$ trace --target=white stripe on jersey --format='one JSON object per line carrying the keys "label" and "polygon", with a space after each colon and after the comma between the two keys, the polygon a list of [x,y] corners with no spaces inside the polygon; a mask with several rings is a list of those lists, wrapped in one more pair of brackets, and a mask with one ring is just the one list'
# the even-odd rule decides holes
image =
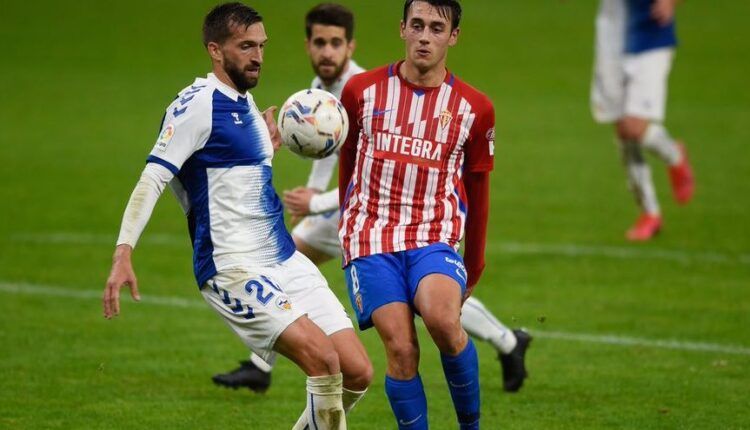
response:
{"label": "white stripe on jersey", "polygon": [[375,94],[376,86],[377,85],[373,84],[365,90],[364,96],[363,119],[363,126],[364,130],[368,135],[372,135],[372,126],[373,116],[375,104]]}
{"label": "white stripe on jersey", "polygon": [[392,133],[396,133],[395,129],[398,112],[397,106],[399,106],[400,98],[400,83],[398,77],[392,75],[388,82],[388,93],[386,106],[396,106],[396,108],[392,108],[386,112],[384,127],[387,130]]}

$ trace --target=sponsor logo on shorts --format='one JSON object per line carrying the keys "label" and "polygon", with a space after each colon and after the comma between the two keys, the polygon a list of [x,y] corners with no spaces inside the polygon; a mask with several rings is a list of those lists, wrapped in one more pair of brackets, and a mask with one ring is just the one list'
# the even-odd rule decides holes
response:
{"label": "sponsor logo on shorts", "polygon": [[463,263],[459,260],[449,257],[445,257],[445,261],[448,263],[453,265],[457,267],[455,270],[456,274],[465,282],[467,282],[467,272]]}
{"label": "sponsor logo on shorts", "polygon": [[286,295],[279,295],[277,298],[276,302],[276,306],[280,309],[286,311],[293,309],[291,303]]}
{"label": "sponsor logo on shorts", "polygon": [[363,304],[362,297],[360,293],[357,293],[355,296],[355,302],[359,313],[362,314],[363,312]]}

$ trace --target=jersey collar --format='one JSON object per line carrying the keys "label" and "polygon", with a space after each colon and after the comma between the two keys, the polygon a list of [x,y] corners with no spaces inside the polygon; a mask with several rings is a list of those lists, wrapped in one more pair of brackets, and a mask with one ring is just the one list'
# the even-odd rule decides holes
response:
{"label": "jersey collar", "polygon": [[231,87],[227,85],[217,78],[214,73],[208,73],[207,78],[218,90],[231,99],[236,102],[241,98],[246,99],[249,94],[242,94],[237,91]]}

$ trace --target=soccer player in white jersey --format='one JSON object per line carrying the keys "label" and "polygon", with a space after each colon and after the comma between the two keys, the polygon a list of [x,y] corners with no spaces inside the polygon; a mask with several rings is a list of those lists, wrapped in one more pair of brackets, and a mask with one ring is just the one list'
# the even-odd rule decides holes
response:
{"label": "soccer player in white jersey", "polygon": [[185,211],[194,248],[194,272],[202,296],[252,351],[264,359],[275,351],[291,359],[307,376],[307,406],[300,419],[319,429],[346,429],[345,406],[342,400],[342,383],[355,386],[363,393],[371,379],[372,367],[345,311],[314,264],[296,250],[283,222],[283,207],[273,188],[271,160],[280,140],[273,119],[273,109],[261,115],[248,91],[258,84],[267,38],[261,16],[253,9],[240,3],[226,3],[216,7],[206,16],[203,27],[203,40],[212,62],[213,72],[183,90],[166,110],[159,137],[126,207],[109,278],[104,291],[104,316],[110,318],[119,314],[119,290],[126,285],[137,301],[139,294],[130,256],[162,191],[169,184]]}
{"label": "soccer player in white jersey", "polygon": [[[338,162],[338,152],[324,159],[313,161],[313,166],[306,185],[284,193],[283,201],[288,211],[298,220],[303,219],[292,231],[292,237],[298,250],[318,265],[342,256],[338,235],[339,207],[338,187],[326,192]],[[355,48],[353,14],[344,6],[332,3],[324,3],[312,8],[306,16],[306,46],[315,74],[311,87],[326,90],[340,98],[342,89],[350,77],[365,71],[351,59]],[[474,337],[489,342],[497,351],[502,367],[505,390],[511,392],[519,391],[526,375],[524,362],[526,349],[531,338],[525,331],[507,329],[477,298],[469,297],[462,307],[461,323],[466,331]],[[264,392],[270,385],[273,360],[268,364],[253,354],[250,359],[241,361],[239,367],[225,374],[217,374],[212,378],[215,383],[232,388],[245,387],[258,392]]]}
{"label": "soccer player in white jersey", "polygon": [[595,64],[591,95],[592,113],[597,122],[614,124],[630,187],[642,212],[635,223],[626,233],[626,238],[635,241],[646,241],[655,236],[662,227],[662,217],[649,166],[644,158],[643,149],[654,154],[667,164],[674,198],[680,204],[685,204],[691,200],[694,190],[694,179],[684,144],[675,140],[663,125],[667,96],[667,83],[676,44],[674,17],[676,0],[601,0],[596,23]]}

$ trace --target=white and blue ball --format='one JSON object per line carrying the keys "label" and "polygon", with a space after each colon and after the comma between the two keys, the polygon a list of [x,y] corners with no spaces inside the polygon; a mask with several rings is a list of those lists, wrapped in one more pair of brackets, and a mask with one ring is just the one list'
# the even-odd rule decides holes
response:
{"label": "white and blue ball", "polygon": [[316,159],[324,158],[332,154],[339,148],[346,138],[348,130],[348,116],[343,106],[337,98],[330,93],[319,89],[307,89],[295,93],[287,99],[279,113],[278,124],[283,144],[293,152],[304,157]]}

